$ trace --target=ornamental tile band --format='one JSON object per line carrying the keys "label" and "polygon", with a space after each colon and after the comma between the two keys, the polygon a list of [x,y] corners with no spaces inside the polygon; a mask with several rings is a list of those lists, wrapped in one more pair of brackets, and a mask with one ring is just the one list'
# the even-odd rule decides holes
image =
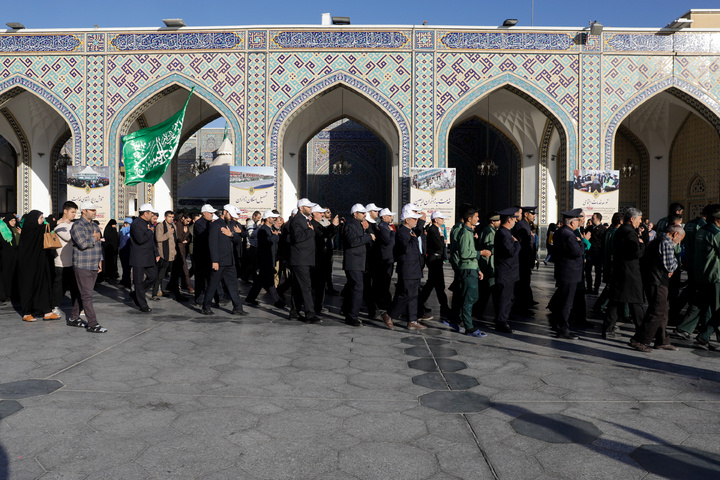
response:
{"label": "ornamental tile band", "polygon": [[364,48],[377,49],[382,48],[407,49],[411,47],[409,32],[371,31],[347,31],[269,31],[272,41],[270,45],[271,49],[299,48]]}
{"label": "ornamental tile band", "polygon": [[669,52],[673,50],[673,36],[669,35],[647,34],[610,34],[606,36],[605,45],[607,51],[638,51],[661,52]]}
{"label": "ornamental tile band", "polygon": [[440,31],[438,48],[459,49],[494,50],[577,50],[579,47],[573,34],[531,33],[461,32],[447,32],[443,35]]}
{"label": "ornamental tile band", "polygon": [[37,52],[74,52],[81,49],[83,42],[77,35],[14,35],[0,35],[0,52],[16,53]]}
{"label": "ornamental tile band", "polygon": [[195,33],[162,33],[140,34],[119,34],[113,37],[109,43],[110,48],[119,51],[141,51],[164,50],[225,50],[241,48],[243,41],[241,34],[232,32],[197,32]]}

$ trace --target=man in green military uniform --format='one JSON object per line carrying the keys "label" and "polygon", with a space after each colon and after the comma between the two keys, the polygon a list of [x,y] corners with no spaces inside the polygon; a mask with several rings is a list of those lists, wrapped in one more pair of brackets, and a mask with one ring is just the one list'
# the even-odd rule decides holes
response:
{"label": "man in green military uniform", "polygon": [[476,242],[477,246],[479,267],[483,274],[483,278],[479,283],[479,297],[473,308],[473,317],[481,319],[488,302],[491,297],[495,282],[494,277],[494,251],[495,235],[500,225],[500,217],[497,212],[493,212],[488,217],[488,223],[479,234]]}
{"label": "man in green military uniform", "polygon": [[455,288],[454,295],[459,295],[459,314],[458,323],[444,322],[459,333],[460,329],[459,323],[463,324],[467,335],[477,337],[486,337],[486,333],[474,328],[472,317],[472,308],[478,298],[478,281],[484,277],[479,269],[474,238],[474,227],[478,220],[478,214],[475,208],[468,206],[461,211],[461,217],[462,227],[453,228],[451,235],[451,263],[455,272]]}
{"label": "man in green military uniform", "polygon": [[706,225],[699,229],[696,234],[694,271],[695,277],[699,285],[701,301],[700,309],[709,308],[712,316],[708,322],[695,339],[695,346],[706,349],[714,350],[718,348],[709,342],[710,336],[714,331],[717,336],[720,323],[720,209],[709,213]]}

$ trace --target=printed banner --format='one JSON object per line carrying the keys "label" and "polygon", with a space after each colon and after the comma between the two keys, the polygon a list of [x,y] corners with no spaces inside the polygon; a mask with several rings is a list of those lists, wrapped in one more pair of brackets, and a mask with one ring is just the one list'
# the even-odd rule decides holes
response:
{"label": "printed banner", "polygon": [[593,213],[601,213],[603,218],[603,223],[609,223],[613,214],[619,210],[619,170],[606,171],[604,170],[575,170],[574,175],[574,183],[573,208],[582,208],[587,220]]}
{"label": "printed banner", "polygon": [[[79,207],[82,202],[89,201],[97,206],[96,220],[101,224],[101,229],[104,229],[106,223],[112,218],[110,210],[111,206],[110,200],[111,194],[110,182],[109,178],[110,174],[110,167],[68,166],[66,183],[67,187],[67,200],[75,202]],[[75,218],[80,218],[81,213],[79,209]]]}
{"label": "printed banner", "polygon": [[430,214],[435,211],[440,211],[447,217],[446,221],[449,229],[455,222],[456,171],[453,167],[446,169],[432,168],[411,168],[410,173],[410,201],[427,214],[427,223],[430,224]]}
{"label": "printed banner", "polygon": [[231,166],[229,174],[230,178],[229,185],[229,203],[237,207],[242,220],[249,219],[254,211],[263,212],[270,209],[275,209],[275,196],[276,180],[273,167],[259,167]]}

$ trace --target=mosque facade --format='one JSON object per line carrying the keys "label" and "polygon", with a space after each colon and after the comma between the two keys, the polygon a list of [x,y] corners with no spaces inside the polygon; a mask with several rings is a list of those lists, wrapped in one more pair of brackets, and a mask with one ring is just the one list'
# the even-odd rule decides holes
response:
{"label": "mosque facade", "polygon": [[[489,210],[501,205],[538,204],[540,225],[556,221],[558,212],[572,204],[572,183],[576,169],[630,169],[621,182],[621,207],[637,206],[654,218],[663,216],[669,202],[682,201],[692,213],[720,196],[720,27],[720,11],[690,11],[685,17],[697,20],[689,26],[656,29],[608,28],[592,33],[589,28],[382,26],[301,26],[55,30],[5,30],[0,39],[0,210],[56,212],[64,199],[64,165],[110,167],[110,215],[118,218],[134,214],[137,204],[152,201],[161,210],[177,207],[177,188],[189,175],[187,147],[179,149],[179,158],[157,185],[124,186],[120,139],[128,133],[160,122],[179,110],[192,87],[196,87],[185,117],[182,145],[212,120],[224,117],[233,146],[235,165],[274,167],[277,180],[276,204],[284,215],[307,192],[333,192],[326,201],[355,203],[342,192],[356,191],[359,180],[372,184],[376,204],[397,210],[408,199],[410,167],[458,168],[459,192]],[[477,166],[491,159],[499,168],[496,176],[481,175]],[[356,165],[350,174],[332,176],[334,162]]]}

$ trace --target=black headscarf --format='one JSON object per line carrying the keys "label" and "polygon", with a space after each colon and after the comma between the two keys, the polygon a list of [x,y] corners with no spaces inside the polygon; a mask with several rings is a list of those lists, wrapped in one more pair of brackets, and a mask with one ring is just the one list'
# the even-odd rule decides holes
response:
{"label": "black headscarf", "polygon": [[117,223],[115,219],[111,219],[107,224],[104,230],[103,236],[105,240],[104,244],[113,246],[118,249],[119,245],[119,233],[115,227]]}
{"label": "black headscarf", "polygon": [[45,219],[51,230],[55,231],[53,230],[56,228],[57,224],[57,217],[53,214],[51,214],[47,216],[46,215]]}
{"label": "black headscarf", "polygon": [[25,215],[19,243],[18,258],[19,266],[18,270],[19,278],[19,286],[23,315],[29,314],[40,317],[52,310],[52,296],[49,266],[43,244],[43,238],[45,231],[45,224],[38,224],[38,219],[43,213],[37,210],[33,210]]}

